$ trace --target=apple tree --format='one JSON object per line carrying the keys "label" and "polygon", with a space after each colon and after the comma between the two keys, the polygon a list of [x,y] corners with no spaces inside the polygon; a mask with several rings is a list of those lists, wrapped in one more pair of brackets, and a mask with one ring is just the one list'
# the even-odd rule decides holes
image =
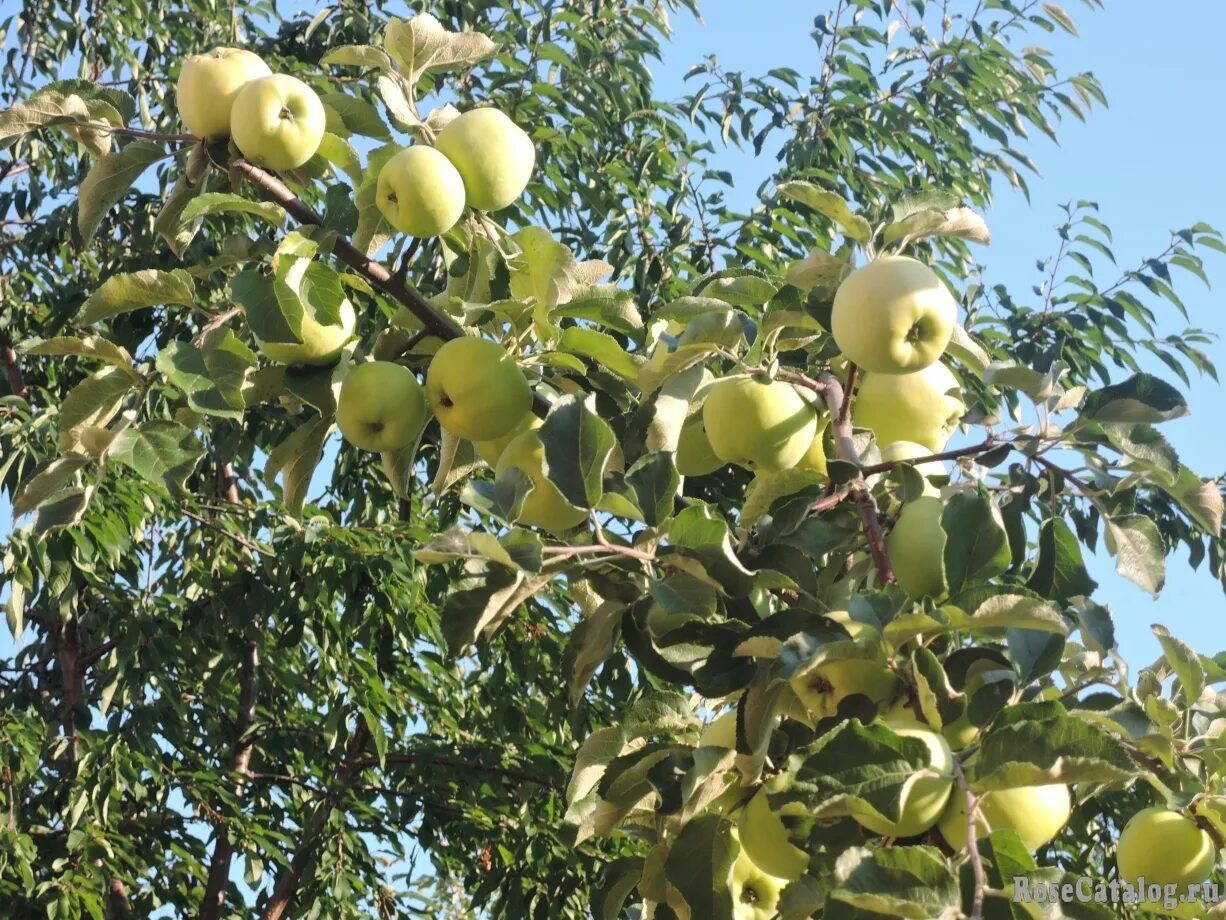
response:
{"label": "apple tree", "polygon": [[[996,193],[1027,190],[1035,171],[1026,140],[1105,101],[1092,74],[1065,74],[1033,36],[1076,26],[1055,3],[838,0],[814,20],[817,72],[729,73],[713,58],[693,67],[684,99],[656,100],[650,69],[688,0],[414,4],[413,14],[348,0],[284,21],[271,3],[71,6],[51,0],[9,19],[0,133],[0,330],[7,394],[0,398],[0,486],[16,517],[3,551],[10,644],[0,663],[0,900],[14,917],[535,917],[773,918],[1153,916],[1166,904],[1024,904],[1017,889],[1088,876],[1187,885],[1217,877],[1226,813],[1218,694],[1226,666],[1155,626],[1163,657],[1131,675],[1083,558],[1102,545],[1124,578],[1157,595],[1173,552],[1223,580],[1222,485],[1185,467],[1159,426],[1190,411],[1177,385],[1214,371],[1178,293],[1226,243],[1205,223],[1170,233],[1139,266],[1116,266],[1110,230],[1093,202],[1070,203],[1033,290],[994,282],[985,216]],[[727,204],[736,179],[713,162],[722,145],[775,161],[749,214]]]}

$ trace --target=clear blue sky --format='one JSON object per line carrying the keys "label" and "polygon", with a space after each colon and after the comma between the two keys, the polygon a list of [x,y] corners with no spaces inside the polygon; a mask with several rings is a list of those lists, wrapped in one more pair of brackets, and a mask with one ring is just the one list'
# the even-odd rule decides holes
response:
{"label": "clear blue sky", "polygon": [[[1029,42],[1051,48],[1064,72],[1093,71],[1103,83],[1110,105],[1093,111],[1085,125],[1070,117],[1058,131],[1060,147],[1039,135],[1027,148],[1043,174],[1030,180],[1031,201],[1003,186],[988,219],[995,241],[976,253],[993,280],[1023,292],[1036,282],[1034,261],[1054,253],[1060,204],[1081,198],[1096,201],[1115,234],[1114,252],[1123,268],[1164,249],[1168,232],[1203,220],[1226,231],[1226,182],[1220,161],[1226,134],[1214,104],[1226,82],[1221,69],[1220,39],[1213,25],[1221,11],[1220,0],[1181,0],[1176,11],[1158,12],[1149,2],[1110,3],[1106,11],[1090,12],[1071,0],[1065,5],[1077,22],[1080,38],[1038,32]],[[816,73],[821,61],[810,33],[816,13],[829,12],[835,4],[800,0],[771,0],[747,16],[740,0],[716,0],[703,4],[703,22],[680,16],[675,19],[676,35],[663,66],[656,66],[660,98],[673,99],[686,90],[681,79],[689,65],[714,52],[724,68],[756,75],[776,66],[790,66],[805,74]],[[1218,638],[1226,621],[1226,596],[1205,568],[1192,573],[1182,552],[1168,559],[1167,585],[1157,601],[1116,574],[1106,553],[1088,563],[1100,587],[1096,597],[1112,609],[1122,655],[1133,669],[1150,664],[1161,652],[1148,627],[1159,621],[1202,653],[1213,654],[1226,647]],[[1186,465],[1207,477],[1226,470],[1226,451],[1222,450],[1223,390],[1208,377],[1186,393],[1193,416],[1162,426]],[[1179,287],[1194,325],[1225,336],[1226,257],[1207,252],[1207,270],[1217,286],[1211,292],[1194,280]],[[720,156],[720,165],[739,177],[731,203],[743,208],[775,163],[734,149]],[[1166,334],[1187,326],[1173,308],[1158,306]],[[1226,344],[1216,342],[1208,351],[1226,376]]]}

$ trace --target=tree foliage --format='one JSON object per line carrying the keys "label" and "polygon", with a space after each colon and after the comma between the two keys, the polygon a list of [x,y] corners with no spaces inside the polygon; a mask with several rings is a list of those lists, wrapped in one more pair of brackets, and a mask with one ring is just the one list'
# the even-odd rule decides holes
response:
{"label": "tree foliage", "polygon": [[[1225,666],[1156,627],[1164,656],[1130,680],[1082,556],[1103,542],[1122,576],[1156,595],[1176,548],[1223,580],[1222,485],[1185,467],[1159,426],[1190,411],[1175,383],[1215,371],[1179,295],[1187,281],[1208,281],[1203,254],[1226,246],[1204,223],[1169,234],[1139,266],[1119,267],[1097,204],[1071,202],[1031,290],[993,282],[984,212],[1001,189],[1029,190],[1028,138],[1106,101],[1092,74],[1065,74],[1034,37],[1076,26],[1054,3],[840,0],[814,21],[818,72],[729,73],[713,59],[691,69],[684,99],[656,100],[650,69],[666,49],[670,16],[698,12],[690,0],[417,4],[407,20],[382,3],[343,2],[283,21],[272,4],[77,7],[29,0],[7,24],[0,140],[0,299],[7,395],[0,398],[0,484],[19,521],[4,547],[8,623],[17,647],[1,664],[0,899],[15,917],[204,916],[621,916],[632,904],[654,917],[732,917],[730,825],[760,793],[806,861],[780,901],[782,917],[972,916],[1029,916],[1005,895],[1013,876],[1109,875],[1114,831],[1145,803],[1190,806],[1219,842],[1226,828],[1216,685]],[[932,262],[962,300],[949,354],[966,402],[960,444],[941,454],[944,596],[911,600],[894,584],[883,536],[926,483],[917,463],[884,460],[871,432],[851,424],[858,378],[828,333],[834,290],[855,264],[894,251]],[[588,520],[560,537],[515,523],[530,483],[515,470],[497,477],[471,446],[431,424],[409,450],[374,456],[334,437],[337,389],[354,363],[372,355],[425,371],[432,339],[481,333],[505,344],[535,387],[548,477]],[[955,854],[934,834],[897,843],[864,833],[856,819],[895,820],[923,747],[875,720],[878,703],[857,692],[822,717],[804,711],[792,680],[844,661],[872,661],[897,679],[902,708],[937,729],[968,725],[955,795],[1055,782],[1075,784],[1077,808],[1061,838],[1034,858],[1008,830]],[[531,133],[539,166],[522,201],[422,244],[393,234],[373,201],[378,169],[411,138],[428,141],[451,110],[495,104]],[[328,134],[313,160],[280,178],[179,131],[172,84],[183,55],[237,43],[312,84],[329,110]],[[678,473],[677,442],[714,376],[761,374],[796,385],[825,416],[827,471]],[[306,307],[334,317],[346,296],[359,308],[358,334],[334,367],[291,369],[262,359],[255,339],[295,340]],[[736,179],[710,162],[729,143],[776,162],[750,214],[726,204]],[[704,743],[703,724],[734,711],[733,741]]]}

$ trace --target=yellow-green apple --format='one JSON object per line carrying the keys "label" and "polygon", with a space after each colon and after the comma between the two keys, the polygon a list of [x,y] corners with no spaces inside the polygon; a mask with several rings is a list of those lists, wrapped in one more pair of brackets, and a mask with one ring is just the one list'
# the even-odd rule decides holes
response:
{"label": "yellow-green apple", "polygon": [[450,340],[440,347],[429,365],[426,381],[427,401],[442,426],[456,436],[474,441],[490,441],[506,435],[523,423],[531,409],[532,395],[527,379],[512,357],[497,343],[481,338],[467,336]]}
{"label": "yellow-green apple", "polygon": [[451,229],[461,218],[465,204],[465,191],[462,178],[449,159],[436,149],[423,145],[414,145],[400,151],[390,158],[379,172],[376,191],[377,206],[388,222],[400,232],[417,237],[435,237]]}
{"label": "yellow-green apple", "polygon": [[714,453],[706,432],[702,412],[691,417],[684,423],[680,432],[675,457],[676,468],[681,475],[693,477],[707,475],[722,467],[725,463]]}
{"label": "yellow-green apple", "polygon": [[[904,440],[890,443],[880,448],[881,460],[885,462],[911,461],[917,458],[930,456],[934,451],[918,443]],[[939,495],[940,490],[931,483],[930,477],[949,477],[948,469],[939,461],[929,461],[913,465],[924,478],[925,484],[924,495]]]}
{"label": "yellow-green apple", "polygon": [[799,878],[808,867],[809,859],[805,852],[790,842],[787,829],[778,815],[772,811],[765,789],[759,789],[736,815],[738,838],[743,851],[755,865],[768,874],[789,881]]}
{"label": "yellow-green apple", "polygon": [[1141,810],[1129,820],[1119,838],[1117,852],[1117,863],[1121,880],[1135,885],[1137,878],[1143,876],[1147,884],[1173,885],[1184,886],[1206,881],[1217,863],[1217,849],[1208,833],[1199,827],[1193,819],[1179,812],[1156,806]]}
{"label": "yellow-green apple", "polygon": [[176,101],[182,123],[189,133],[206,138],[217,138],[229,135],[231,127],[231,110],[236,97],[241,89],[252,80],[271,75],[271,69],[257,54],[241,49],[219,47],[205,54],[189,56],[182,65],[176,87]]}
{"label": "yellow-green apple", "polygon": [[805,452],[794,468],[812,470],[824,477],[828,477],[828,471],[827,460],[824,443],[824,434],[831,421],[829,415],[823,414],[818,416],[814,438]]}
{"label": "yellow-green apple", "polygon": [[[1069,788],[1063,784],[1048,784],[990,791],[981,796],[977,818],[977,836],[985,836],[994,830],[1013,829],[1031,852],[1052,841],[1067,822],[1071,811]],[[965,795],[954,793],[937,826],[946,841],[954,850],[961,850],[967,843],[967,815]]]}
{"label": "yellow-green apple", "polygon": [[899,441],[912,441],[937,452],[943,449],[965,411],[957,378],[943,363],[937,362],[920,371],[909,374],[864,374],[853,403],[853,421],[856,426],[873,430],[879,447]]}
{"label": "yellow-green apple", "polygon": [[815,722],[836,715],[840,701],[852,695],[863,695],[879,706],[893,698],[899,689],[899,680],[891,671],[876,661],[865,659],[837,659],[821,663],[793,677],[790,682],[795,695]]}
{"label": "yellow-green apple", "polygon": [[481,459],[491,467],[496,467],[503,451],[510,442],[526,431],[539,429],[544,422],[534,414],[530,414],[512,431],[498,438],[486,441],[473,442],[474,448]]}
{"label": "yellow-green apple", "polygon": [[773,920],[777,915],[780,894],[789,881],[769,874],[755,863],[743,847],[730,868],[729,882],[733,903],[733,920]]}
{"label": "yellow-green apple", "polygon": [[926,831],[936,824],[947,804],[953,785],[953,766],[954,756],[947,742],[940,734],[913,720],[892,720],[884,722],[896,735],[922,740],[927,747],[929,754],[927,769],[908,778],[902,786],[900,818],[896,821],[889,821],[879,817],[858,815],[854,819],[863,826],[883,836],[898,837],[913,837]]}
{"label": "yellow-green apple", "polygon": [[944,594],[946,589],[943,555],[947,537],[940,523],[944,507],[940,498],[925,495],[904,504],[896,522],[886,538],[886,546],[898,585],[911,597],[917,599],[927,596],[938,597]]}
{"label": "yellow-green apple", "polygon": [[834,298],[831,320],[831,330],[836,343],[844,355],[868,372],[888,374],[906,374],[921,370],[938,360],[948,346],[957,317],[957,304],[948,289],[928,266],[913,258],[902,256],[883,256],[852,272],[839,287]]}
{"label": "yellow-green apple", "polygon": [[354,367],[344,379],[337,402],[336,419],[342,434],[350,443],[361,449],[377,452],[394,451],[408,446],[421,429],[427,413],[423,390],[412,371],[401,365],[385,361],[374,361]]}
{"label": "yellow-green apple", "polygon": [[768,382],[752,377],[734,377],[721,380],[711,386],[704,403],[703,418],[706,434],[715,455],[725,462],[734,463],[755,472],[775,472],[795,467],[812,444],[817,426],[817,414],[813,405],[804,399],[791,384],[777,380]]}
{"label": "yellow-green apple", "polygon": [[465,112],[452,120],[439,132],[435,145],[455,166],[463,180],[468,205],[477,210],[496,211],[506,207],[519,198],[528,184],[535,164],[535,149],[529,136],[501,111],[493,108],[479,108]]}
{"label": "yellow-green apple", "polygon": [[256,339],[259,350],[269,359],[283,364],[321,366],[335,363],[344,346],[353,336],[356,324],[355,312],[350,300],[344,299],[339,308],[340,322],[335,324],[321,322],[318,314],[310,308],[306,307],[299,332],[302,342],[268,342]]}
{"label": "yellow-green apple", "polygon": [[502,452],[496,468],[496,475],[500,477],[513,467],[521,471],[533,484],[522,504],[518,519],[519,523],[540,528],[555,534],[575,528],[587,518],[587,512],[570,504],[560,491],[546,476],[544,447],[536,430],[531,430],[514,437]]}
{"label": "yellow-green apple", "polygon": [[300,79],[284,74],[276,74],[249,81],[239,92],[234,101],[231,113],[231,136],[244,157],[255,165],[275,170],[293,170],[305,164],[317,151],[324,135],[326,119],[323,105],[315,91]]}

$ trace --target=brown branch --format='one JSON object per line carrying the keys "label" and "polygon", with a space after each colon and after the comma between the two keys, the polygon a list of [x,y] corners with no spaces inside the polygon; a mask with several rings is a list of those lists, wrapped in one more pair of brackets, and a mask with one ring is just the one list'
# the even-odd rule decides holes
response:
{"label": "brown branch", "polygon": [[[463,329],[450,317],[435,308],[417,291],[400,278],[394,276],[382,265],[372,260],[339,234],[332,246],[332,252],[343,262],[365,277],[371,284],[404,306],[433,334],[446,341],[465,335]],[[230,168],[250,181],[264,198],[280,205],[299,223],[318,226],[322,223],[321,217],[298,197],[276,176],[240,158],[230,164]],[[533,412],[543,419],[551,407],[548,399],[541,393],[533,391]]]}
{"label": "brown branch", "polygon": [[261,920],[281,920],[297,893],[311,849],[324,825],[337,797],[349,787],[351,779],[363,768],[363,756],[370,740],[370,735],[364,721],[360,720],[347,746],[344,757],[336,771],[337,784],[318,805],[302,837],[302,841],[288,867],[278,877],[272,894],[261,916]]}
{"label": "brown branch", "polygon": [[[854,464],[859,468],[859,458],[854,444],[850,419],[850,397],[857,373],[856,367],[852,364],[846,390],[836,376],[828,371],[822,371],[817,380],[823,387],[822,394],[833,420],[836,452],[838,459]],[[866,535],[875,566],[883,582],[887,584],[894,581],[894,575],[887,551],[875,501],[861,471],[850,485]]]}
{"label": "brown branch", "polygon": [[227,530],[215,521],[197,514],[184,507],[182,511],[184,516],[214,530],[220,534],[232,540],[241,546],[253,552],[268,556],[276,555],[270,550],[252,541],[240,534]]}
{"label": "brown branch", "polygon": [[227,461],[219,461],[216,468],[217,482],[217,494],[232,504],[238,504],[240,499],[237,479],[235,475],[232,463]]}
{"label": "brown branch", "polygon": [[973,890],[970,920],[982,920],[986,883],[983,865],[977,842],[978,832],[977,821],[979,806],[979,800],[970,789],[960,762],[954,757],[954,775],[959,791],[965,798],[967,814],[967,850],[973,877]]}
{"label": "brown branch", "polygon": [[119,639],[110,639],[84,655],[80,657],[79,664],[82,670],[86,670],[104,656],[117,647],[119,643]]}
{"label": "brown branch", "polygon": [[121,880],[112,878],[109,884],[107,918],[120,918],[132,916],[132,909],[128,894],[127,888]]}
{"label": "brown branch", "polygon": [[847,497],[851,490],[847,487],[842,487],[830,493],[815,501],[810,507],[810,513],[815,514],[821,514],[836,507]]}
{"label": "brown branch", "polygon": [[0,181],[10,177],[18,176],[30,170],[32,166],[28,163],[10,163],[0,170]]}
{"label": "brown branch", "polygon": [[927,463],[961,458],[967,456],[977,455],[1000,445],[993,436],[989,436],[986,440],[978,444],[949,450],[929,455],[902,460],[887,461],[862,467],[862,473],[866,476],[889,471],[895,467],[903,463],[919,466]]}
{"label": "brown branch", "polygon": [[9,388],[12,394],[24,399],[28,394],[18,356],[10,343],[6,342],[0,348],[0,352],[5,368],[5,373]]}
{"label": "brown branch", "polygon": [[61,676],[63,701],[63,722],[68,744],[66,759],[67,766],[75,764],[77,759],[76,707],[80,704],[83,694],[83,668],[81,664],[79,641],[76,621],[65,622],[61,620],[55,627],[56,648],[55,652]]}
{"label": "brown branch", "polygon": [[[247,640],[239,681],[240,689],[239,710],[235,728],[235,739],[231,760],[231,771],[239,776],[235,783],[236,794],[241,796],[254,746],[254,734],[250,732],[255,719],[258,690],[259,644],[255,639]],[[221,824],[217,828],[206,888],[198,918],[202,920],[217,920],[225,903],[226,891],[234,849],[225,825]]]}
{"label": "brown branch", "polygon": [[201,138],[188,133],[172,133],[154,132],[123,127],[107,126],[97,128],[103,133],[164,142],[178,142],[199,143]]}

